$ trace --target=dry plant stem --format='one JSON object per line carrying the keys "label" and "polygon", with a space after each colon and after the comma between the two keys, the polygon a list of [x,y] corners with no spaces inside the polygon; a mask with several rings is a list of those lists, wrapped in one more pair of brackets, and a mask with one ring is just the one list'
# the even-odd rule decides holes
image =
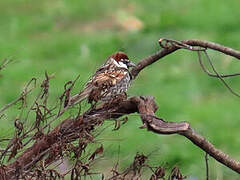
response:
{"label": "dry plant stem", "polygon": [[208,153],[205,153],[205,158],[206,172],[206,180],[209,180],[209,171],[208,158]]}
{"label": "dry plant stem", "polygon": [[[100,125],[106,119],[117,118],[125,114],[133,113],[137,111],[136,105],[132,104],[131,100],[122,102],[119,106],[115,104],[111,106],[101,106],[95,109],[93,109],[75,119],[76,118],[67,119],[64,121],[53,130],[34,143],[34,145],[29,148],[24,152],[12,163],[7,166],[8,171],[7,173],[9,179],[14,178],[15,173],[16,175],[16,170],[20,167],[23,172],[27,171],[33,167],[28,164],[34,165],[44,157],[46,157],[49,148],[50,148],[55,144],[64,143],[68,143],[73,141],[79,138],[79,134],[93,130],[95,126]],[[43,152],[47,152],[44,155]],[[1,173],[0,176],[1,178]]]}
{"label": "dry plant stem", "polygon": [[[18,102],[22,100],[24,101],[24,98],[35,89],[36,85],[36,78],[32,78],[27,84],[24,88],[21,95],[15,100],[4,106],[0,109],[0,114],[2,113],[10,107],[14,105]],[[31,86],[32,83],[33,85],[33,87],[29,87]]]}
{"label": "dry plant stem", "polygon": [[17,99],[6,105],[0,109],[0,113],[3,113],[5,110],[14,105],[18,102],[24,97],[22,96],[26,96],[24,95],[21,96],[17,98]]}
{"label": "dry plant stem", "polygon": [[0,71],[5,68],[8,64],[12,62],[10,59],[4,59],[2,63],[0,65]]}

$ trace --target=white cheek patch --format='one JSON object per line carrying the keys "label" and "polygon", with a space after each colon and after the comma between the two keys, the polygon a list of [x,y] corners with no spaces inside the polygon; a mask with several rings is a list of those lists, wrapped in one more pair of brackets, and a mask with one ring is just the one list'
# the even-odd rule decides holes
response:
{"label": "white cheek patch", "polygon": [[119,64],[119,67],[128,69],[126,64],[125,64],[122,62],[117,63]]}
{"label": "white cheek patch", "polygon": [[124,62],[118,62],[120,63],[116,62],[113,58],[113,63],[118,67],[128,69],[126,64],[122,63]]}

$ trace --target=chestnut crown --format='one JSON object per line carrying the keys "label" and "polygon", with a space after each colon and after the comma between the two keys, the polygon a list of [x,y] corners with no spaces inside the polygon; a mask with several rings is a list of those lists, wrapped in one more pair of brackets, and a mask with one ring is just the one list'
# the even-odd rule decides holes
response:
{"label": "chestnut crown", "polygon": [[115,53],[110,57],[116,61],[116,62],[115,64],[119,67],[126,68],[128,69],[130,67],[135,67],[136,65],[130,61],[128,57],[125,53],[121,52],[117,52]]}

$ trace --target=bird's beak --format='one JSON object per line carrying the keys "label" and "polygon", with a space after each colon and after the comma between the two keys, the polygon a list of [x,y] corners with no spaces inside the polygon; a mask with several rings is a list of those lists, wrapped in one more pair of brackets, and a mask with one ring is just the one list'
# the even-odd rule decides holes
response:
{"label": "bird's beak", "polygon": [[128,67],[136,67],[136,65],[134,63],[130,62],[126,65],[128,65]]}

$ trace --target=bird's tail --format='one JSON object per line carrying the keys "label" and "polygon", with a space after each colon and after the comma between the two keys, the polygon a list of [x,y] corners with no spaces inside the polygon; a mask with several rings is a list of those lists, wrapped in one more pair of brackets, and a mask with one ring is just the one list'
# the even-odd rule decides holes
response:
{"label": "bird's tail", "polygon": [[69,104],[71,106],[72,106],[81,102],[87,98],[88,98],[91,91],[91,88],[85,88],[84,90],[77,94],[71,97]]}

